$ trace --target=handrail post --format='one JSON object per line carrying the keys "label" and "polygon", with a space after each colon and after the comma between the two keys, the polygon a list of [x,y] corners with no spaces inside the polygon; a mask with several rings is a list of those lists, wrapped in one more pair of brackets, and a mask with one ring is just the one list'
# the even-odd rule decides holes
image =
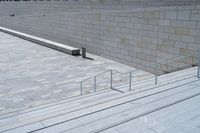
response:
{"label": "handrail post", "polygon": [[94,92],[96,92],[96,76],[94,76]]}
{"label": "handrail post", "polygon": [[198,55],[198,71],[197,76],[200,80],[200,50],[199,48]]}
{"label": "handrail post", "polygon": [[132,89],[132,72],[130,72],[129,75],[129,91],[133,90]]}
{"label": "handrail post", "polygon": [[157,79],[158,81],[157,75],[155,75],[155,85],[157,85]]}
{"label": "handrail post", "polygon": [[83,94],[83,90],[82,81],[80,83],[80,94],[82,95]]}
{"label": "handrail post", "polygon": [[155,67],[154,65],[155,69],[155,85],[157,85],[157,79],[158,81],[157,77],[157,73],[158,61],[158,51],[157,53],[158,49],[158,43],[156,43],[156,52],[155,63]]}
{"label": "handrail post", "polygon": [[113,89],[113,70],[110,70],[110,88]]}
{"label": "handrail post", "polygon": [[157,71],[158,65],[156,60],[155,69],[155,84],[156,86],[158,82]]}

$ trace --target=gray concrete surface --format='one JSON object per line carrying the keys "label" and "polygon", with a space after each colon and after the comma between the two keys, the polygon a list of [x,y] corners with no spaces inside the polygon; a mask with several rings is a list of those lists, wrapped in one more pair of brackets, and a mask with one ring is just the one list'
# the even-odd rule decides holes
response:
{"label": "gray concrete surface", "polygon": [[[53,50],[52,49],[35,44],[4,33],[0,33],[0,111],[5,110],[11,110],[19,108],[28,107],[40,104],[49,100],[56,99],[60,99],[64,97],[78,95],[80,94],[80,86],[79,81],[87,78],[109,69],[112,69],[121,72],[125,72],[136,69],[116,62],[111,60],[90,54],[87,54],[90,59],[83,59],[79,56],[75,57],[64,53]],[[109,88],[110,73],[105,73],[96,78],[98,83],[97,90],[102,89]],[[93,79],[83,82],[83,89],[86,89],[86,91],[93,91]],[[124,79],[115,76],[114,83],[122,82]],[[144,77],[151,74],[141,71],[140,70],[140,74],[143,74]]]}
{"label": "gray concrete surface", "polygon": [[[147,81],[140,85],[140,87],[134,91],[116,95],[104,96],[108,93],[93,96],[89,96],[68,102],[55,104],[48,107],[36,110],[30,110],[27,112],[21,112],[18,114],[0,119],[0,131],[6,131],[2,133],[26,133],[35,130],[33,133],[70,133],[74,132],[78,133],[83,132],[85,133],[92,132],[104,131],[109,133],[115,130],[125,133],[127,131],[131,133],[133,131],[137,133],[149,132],[153,129],[158,132],[164,132],[170,127],[175,131],[181,131],[174,128],[177,126],[181,126],[183,121],[187,123],[188,119],[192,123],[186,126],[182,125],[189,131],[193,130],[189,127],[197,127],[194,121],[199,122],[191,118],[200,114],[198,103],[199,99],[194,98],[199,97],[200,93],[199,87],[200,83],[196,76],[197,67],[160,76],[160,84],[156,86],[150,86]],[[196,99],[195,102],[190,103],[191,99]],[[172,114],[169,110],[174,110]],[[180,102],[183,106],[179,106]]]}

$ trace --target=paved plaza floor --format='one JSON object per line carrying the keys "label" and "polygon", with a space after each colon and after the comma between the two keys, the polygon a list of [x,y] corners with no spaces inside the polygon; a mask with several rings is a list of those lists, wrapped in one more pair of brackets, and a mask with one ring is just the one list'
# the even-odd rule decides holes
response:
{"label": "paved plaza floor", "polygon": [[[0,33],[0,112],[5,110],[10,111],[21,108],[25,108],[34,106],[51,100],[60,99],[64,97],[78,95],[80,94],[80,87],[79,81],[87,78],[109,69],[112,69],[122,73],[130,71],[136,69],[102,57],[90,54],[87,55],[94,60],[88,59],[84,59],[79,56],[73,56],[45,47],[39,45],[4,33]],[[109,82],[109,73],[104,75],[104,79]],[[149,73],[141,71],[142,76],[151,75]],[[87,83],[92,85],[92,81]],[[118,78],[118,82],[122,79]]]}

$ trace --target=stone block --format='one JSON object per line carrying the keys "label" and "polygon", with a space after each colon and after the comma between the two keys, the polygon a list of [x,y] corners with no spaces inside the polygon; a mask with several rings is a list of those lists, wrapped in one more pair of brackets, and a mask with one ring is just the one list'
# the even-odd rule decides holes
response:
{"label": "stone block", "polygon": [[178,11],[177,19],[180,20],[190,20],[190,10],[185,10],[181,11]]}
{"label": "stone block", "polygon": [[188,43],[188,49],[192,49],[190,50],[196,51],[200,50],[200,44]]}
{"label": "stone block", "polygon": [[187,43],[178,41],[176,42],[175,43],[175,47],[178,48],[185,48],[185,50],[188,46]]}
{"label": "stone block", "polygon": [[181,35],[189,35],[189,31],[190,32],[188,28],[183,28],[177,27],[175,31],[176,34]]}
{"label": "stone block", "polygon": [[198,10],[192,10],[192,13],[198,13]]}
{"label": "stone block", "polygon": [[162,40],[162,42],[160,44],[164,46],[173,47],[175,46],[175,41],[171,40],[167,40],[169,39],[165,40]]}
{"label": "stone block", "polygon": [[177,20],[170,20],[170,26],[177,27],[183,27],[183,21]]}
{"label": "stone block", "polygon": [[190,29],[190,35],[192,36],[196,36],[200,37],[200,30],[194,29]]}
{"label": "stone block", "polygon": [[163,52],[168,52],[169,47],[162,45],[158,45],[157,50]]}
{"label": "stone block", "polygon": [[129,43],[129,39],[125,38],[121,38],[120,40],[120,44],[127,45],[131,44]]}
{"label": "stone block", "polygon": [[175,27],[165,26],[158,29],[162,31],[160,32],[171,33],[175,33],[176,28]]}
{"label": "stone block", "polygon": [[163,11],[161,12],[160,13],[160,19],[165,19],[165,12]]}
{"label": "stone block", "polygon": [[186,57],[185,62],[187,64],[193,64],[193,57]]}
{"label": "stone block", "polygon": [[168,33],[159,33],[158,36],[159,38],[164,39],[168,39]]}
{"label": "stone block", "polygon": [[170,25],[170,21],[168,20],[159,20],[159,25],[165,26],[169,26]]}
{"label": "stone block", "polygon": [[182,36],[181,35],[173,34],[169,34],[169,40],[177,41],[181,41],[182,40]]}
{"label": "stone block", "polygon": [[200,29],[200,23],[197,23],[197,28]]}
{"label": "stone block", "polygon": [[156,44],[147,44],[147,48],[151,50],[156,50]]}
{"label": "stone block", "polygon": [[143,14],[144,16],[143,12],[135,12],[135,17],[143,18]]}
{"label": "stone block", "polygon": [[181,48],[180,51],[180,55],[191,56],[195,55],[194,54],[194,51],[187,48]]}
{"label": "stone block", "polygon": [[192,14],[191,16],[191,20],[194,21],[200,21],[200,14]]}
{"label": "stone block", "polygon": [[159,19],[160,17],[160,12],[154,12],[154,18],[155,18]]}
{"label": "stone block", "polygon": [[177,17],[178,12],[176,11],[166,11],[166,19],[174,19],[174,21]]}
{"label": "stone block", "polygon": [[182,36],[182,40],[183,42],[194,43],[195,41],[194,37],[192,36]]}
{"label": "stone block", "polygon": [[191,43],[194,43],[199,44],[200,40],[200,37],[196,36],[191,36],[194,38],[194,42]]}
{"label": "stone block", "polygon": [[142,51],[142,53],[147,55],[151,55],[151,50],[146,48],[143,48]]}
{"label": "stone block", "polygon": [[154,17],[154,12],[144,12],[144,19],[153,19]]}
{"label": "stone block", "polygon": [[158,56],[159,57],[167,59],[172,59],[173,57],[173,55],[168,53],[162,52],[158,52],[160,51],[157,52]]}
{"label": "stone block", "polygon": [[142,48],[146,48],[146,44],[147,45],[145,42],[141,41],[139,42],[137,42],[136,46]]}
{"label": "stone block", "polygon": [[180,49],[178,48],[169,47],[168,53],[170,53],[176,55],[180,55]]}
{"label": "stone block", "polygon": [[138,52],[136,56],[138,57],[136,58],[143,59],[145,60],[145,54],[139,53]]}
{"label": "stone block", "polygon": [[182,21],[182,26],[186,28],[196,28],[197,26],[197,22],[191,21]]}

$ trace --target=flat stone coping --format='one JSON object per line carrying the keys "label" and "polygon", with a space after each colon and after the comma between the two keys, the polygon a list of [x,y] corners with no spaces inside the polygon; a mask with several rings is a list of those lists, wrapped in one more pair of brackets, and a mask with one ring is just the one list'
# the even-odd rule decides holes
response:
{"label": "flat stone coping", "polygon": [[2,27],[0,27],[0,31],[4,32],[5,33],[9,33],[7,34],[13,35],[20,38],[36,43],[50,48],[66,53],[72,55],[78,55],[80,54],[80,50],[81,49],[77,48],[63,44],[52,41],[45,39],[41,38],[31,35],[24,33],[9,29]]}

